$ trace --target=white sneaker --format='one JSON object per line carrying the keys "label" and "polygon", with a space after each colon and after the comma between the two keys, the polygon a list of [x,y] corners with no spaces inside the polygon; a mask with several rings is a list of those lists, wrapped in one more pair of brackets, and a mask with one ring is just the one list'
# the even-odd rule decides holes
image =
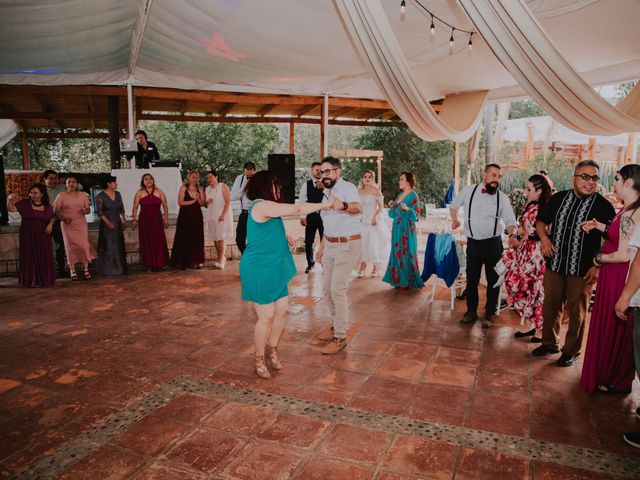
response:
{"label": "white sneaker", "polygon": [[215,268],[213,269],[217,269],[221,268],[219,263],[218,262],[214,262],[213,267]]}
{"label": "white sneaker", "polygon": [[223,269],[225,268],[226,262],[223,262],[218,264],[218,268],[222,270]]}

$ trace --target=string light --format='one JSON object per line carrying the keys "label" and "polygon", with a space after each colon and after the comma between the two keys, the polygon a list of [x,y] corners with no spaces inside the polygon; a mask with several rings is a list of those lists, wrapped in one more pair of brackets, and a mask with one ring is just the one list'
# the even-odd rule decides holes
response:
{"label": "string light", "polygon": [[435,29],[434,18],[433,14],[431,14],[431,18],[430,31],[431,35],[435,35]]}
{"label": "string light", "polygon": [[472,32],[469,36],[468,49],[471,50],[472,50],[473,47],[472,38],[473,33]]}
{"label": "string light", "polygon": [[403,15],[405,14],[406,10],[406,1],[404,0],[402,0],[400,6],[400,14]]}
{"label": "string light", "polygon": [[[435,35],[435,29],[436,31],[435,22],[436,20],[445,26],[452,29],[449,41],[450,47],[454,47],[454,32],[457,31],[462,33],[469,34],[469,40],[468,45],[469,49],[472,49],[472,35],[478,32],[458,28],[439,17],[423,5],[420,0],[413,0],[416,5],[430,16],[430,24],[429,28],[431,35]],[[404,15],[406,8],[406,0],[401,0],[401,14]]]}
{"label": "string light", "polygon": [[454,36],[455,28],[452,28],[451,35],[449,41],[450,48],[454,46]]}

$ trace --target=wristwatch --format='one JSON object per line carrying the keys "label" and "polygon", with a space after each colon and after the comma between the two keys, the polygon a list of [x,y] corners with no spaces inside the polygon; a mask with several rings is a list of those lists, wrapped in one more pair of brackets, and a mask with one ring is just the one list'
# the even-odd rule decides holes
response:
{"label": "wristwatch", "polygon": [[349,203],[347,202],[343,202],[343,206],[345,211],[348,210],[349,206]]}

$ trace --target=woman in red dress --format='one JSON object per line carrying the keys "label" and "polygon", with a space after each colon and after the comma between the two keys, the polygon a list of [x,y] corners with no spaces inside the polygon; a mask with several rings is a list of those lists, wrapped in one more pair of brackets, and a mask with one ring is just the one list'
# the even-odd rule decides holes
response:
{"label": "woman in red dress", "polygon": [[631,252],[628,242],[640,220],[640,165],[629,164],[623,167],[616,174],[614,186],[615,193],[623,202],[625,206],[614,218],[608,227],[594,220],[585,222],[582,229],[589,231],[594,228],[606,232],[606,240],[600,252],[596,255],[594,263],[600,267],[591,317],[580,385],[586,392],[591,393],[597,390],[604,393],[630,393],[635,373],[633,350],[633,322],[618,318],[615,313],[615,305],[624,287],[627,277]]}
{"label": "woman in red dress", "polygon": [[148,270],[157,270],[167,265],[169,260],[165,231],[169,224],[167,200],[163,191],[155,186],[155,181],[152,175],[144,174],[141,180],[141,185],[134,198],[132,217],[132,231],[138,227],[137,214],[140,206],[139,227],[139,238],[140,260],[144,268]]}
{"label": "woman in red dress", "polygon": [[[532,328],[526,332],[519,331],[514,334],[517,338],[535,335],[536,331],[542,328],[542,306],[544,298],[543,278],[545,271],[545,261],[540,248],[540,243],[535,230],[536,219],[539,209],[543,207],[551,196],[551,189],[547,181],[542,175],[537,174],[530,177],[527,182],[525,191],[528,202],[520,219],[518,238],[518,245],[514,248],[506,250],[502,258],[506,270],[504,278],[504,285],[513,307],[520,316],[523,322],[529,322]],[[539,338],[533,337],[531,342],[537,342]]]}
{"label": "woman in red dress", "polygon": [[201,207],[205,206],[206,198],[205,191],[199,185],[199,174],[194,171],[188,171],[186,179],[186,184],[181,186],[178,195],[179,211],[170,262],[172,267],[184,269],[189,268],[201,268],[204,262],[204,221]]}

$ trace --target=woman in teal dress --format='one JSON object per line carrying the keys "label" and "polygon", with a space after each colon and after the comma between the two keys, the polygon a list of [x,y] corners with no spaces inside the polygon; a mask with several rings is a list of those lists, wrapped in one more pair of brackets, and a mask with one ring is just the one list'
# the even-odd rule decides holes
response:
{"label": "woman in teal dress", "polygon": [[267,363],[273,370],[281,370],[282,366],[277,356],[277,347],[284,326],[289,305],[288,300],[288,282],[297,274],[290,247],[294,243],[286,234],[283,221],[280,217],[288,215],[300,216],[333,207],[330,203],[320,203],[286,204],[282,203],[281,187],[275,175],[267,171],[262,171],[253,175],[246,186],[246,196],[254,202],[249,210],[247,229],[247,246],[242,255],[239,267],[242,289],[242,299],[253,303],[258,319],[254,331],[255,353],[255,371],[260,378],[271,378]]}
{"label": "woman in teal dress", "polygon": [[399,187],[402,191],[395,201],[389,201],[389,216],[393,219],[392,236],[392,245],[387,270],[382,280],[397,288],[405,289],[425,287],[418,266],[417,249],[417,241],[416,222],[419,218],[420,212],[418,196],[413,189],[416,183],[414,174],[404,171],[400,176]]}

